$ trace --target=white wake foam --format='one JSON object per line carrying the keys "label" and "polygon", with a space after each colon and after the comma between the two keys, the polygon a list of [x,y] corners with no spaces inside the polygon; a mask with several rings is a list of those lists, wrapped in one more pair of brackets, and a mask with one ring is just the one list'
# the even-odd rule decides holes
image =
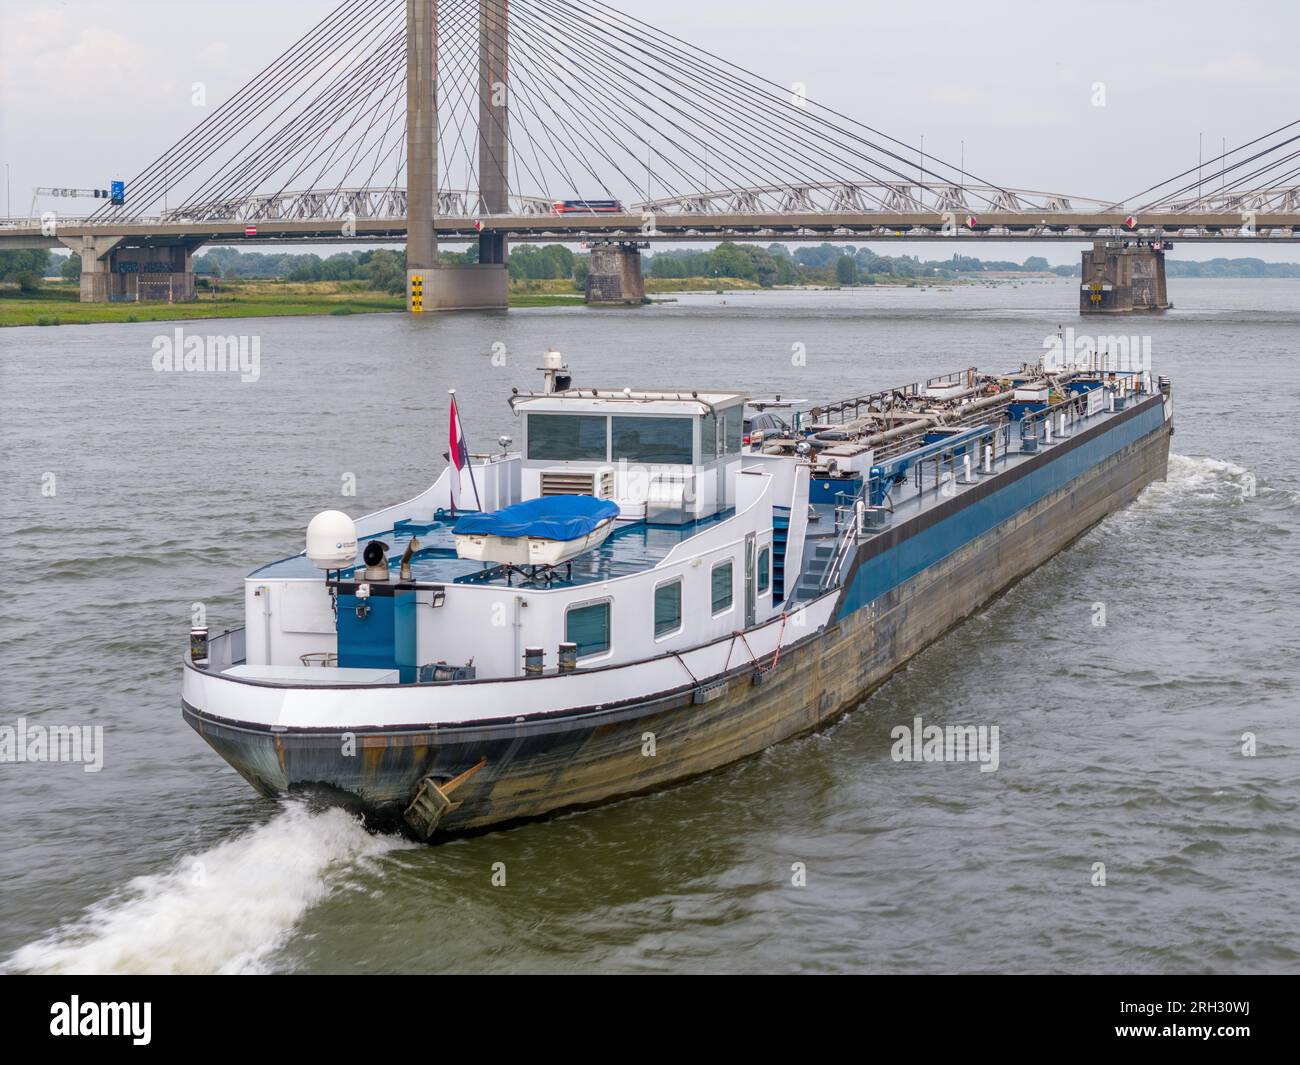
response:
{"label": "white wake foam", "polygon": [[1257,499],[1277,507],[1295,506],[1300,501],[1300,493],[1293,490],[1274,487],[1260,482],[1254,472],[1232,462],[1205,456],[1187,456],[1170,453],[1167,484],[1172,491],[1185,494],[1192,494],[1202,498],[1238,502]]}
{"label": "white wake foam", "polygon": [[135,879],[122,891],[95,905],[79,920],[19,949],[4,966],[11,971],[54,973],[256,973],[305,913],[338,886],[361,862],[404,845],[399,839],[368,834],[356,819],[339,810],[312,812],[293,804],[265,824],[209,850],[182,858],[172,871]]}
{"label": "white wake foam", "polygon": [[1169,453],[1168,478],[1170,483],[1186,491],[1218,494],[1225,487],[1243,490],[1250,480],[1250,471],[1234,463],[1205,456],[1187,456]]}

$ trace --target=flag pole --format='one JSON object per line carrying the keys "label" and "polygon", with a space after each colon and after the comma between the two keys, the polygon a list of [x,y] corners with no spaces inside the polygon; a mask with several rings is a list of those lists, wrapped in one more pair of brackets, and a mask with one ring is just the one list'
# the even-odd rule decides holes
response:
{"label": "flag pole", "polygon": [[[483,509],[477,488],[476,480],[473,472],[472,457],[468,453],[468,436],[464,433],[467,447],[467,460],[469,472],[477,506],[480,513],[484,510]],[[463,434],[464,432],[463,420],[458,406],[455,406],[455,389],[450,389],[449,393],[452,398],[451,402],[455,409],[457,422]]]}

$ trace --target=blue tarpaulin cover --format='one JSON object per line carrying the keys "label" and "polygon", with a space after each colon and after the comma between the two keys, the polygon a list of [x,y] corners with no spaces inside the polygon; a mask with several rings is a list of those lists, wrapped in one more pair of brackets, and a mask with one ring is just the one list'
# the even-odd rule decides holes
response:
{"label": "blue tarpaulin cover", "polygon": [[620,509],[615,502],[582,495],[561,495],[530,500],[509,506],[495,512],[468,514],[458,520],[452,530],[454,535],[486,535],[517,538],[536,537],[559,541],[570,541],[586,536],[603,522],[617,515]]}

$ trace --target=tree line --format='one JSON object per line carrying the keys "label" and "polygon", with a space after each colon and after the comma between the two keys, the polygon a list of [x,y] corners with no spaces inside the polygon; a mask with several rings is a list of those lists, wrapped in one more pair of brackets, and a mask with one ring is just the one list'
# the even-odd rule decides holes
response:
{"label": "tree line", "polygon": [[911,255],[881,256],[866,248],[825,243],[793,249],[778,243],[763,246],[728,242],[706,251],[676,250],[662,251],[648,258],[649,275],[661,278],[733,278],[757,282],[760,286],[829,284],[850,285],[913,279],[950,279],[962,275],[995,272],[1042,272],[1051,269],[1045,258],[1033,256],[1021,262],[985,261],[960,254],[944,260],[923,260]]}

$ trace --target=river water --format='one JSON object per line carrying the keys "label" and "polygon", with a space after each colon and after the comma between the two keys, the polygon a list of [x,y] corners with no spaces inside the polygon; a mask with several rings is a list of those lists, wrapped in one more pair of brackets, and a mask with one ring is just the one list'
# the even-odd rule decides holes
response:
{"label": "river water", "polygon": [[[0,330],[0,533],[14,548],[0,623],[0,722],[103,726],[103,765],[0,763],[0,967],[9,971],[728,971],[1300,972],[1300,516],[1300,281],[1176,280],[1169,314],[1095,324],[1074,315],[1075,283],[687,296],[672,304],[626,310],[542,309],[415,319],[394,315],[185,323],[185,333],[243,334],[259,343],[258,375],[155,371],[155,343],[175,322]],[[816,401],[974,365],[1000,370],[1037,357],[1058,326],[1150,336],[1155,371],[1173,376],[1177,422],[1168,477],[916,659],[858,710],[821,732],[651,797],[431,848],[369,833],[342,813],[263,801],[180,720],[180,663],[195,602],[215,631],[242,622],[241,577],[255,565],[299,550],[307,520],[326,507],[360,513],[416,494],[444,465],[446,389],[456,387],[473,449],[517,432],[504,399],[511,387],[535,387],[541,351],[553,344],[566,354],[580,384],[731,387]],[[927,723],[999,725],[1000,767],[892,761],[890,729],[921,715]]]}

